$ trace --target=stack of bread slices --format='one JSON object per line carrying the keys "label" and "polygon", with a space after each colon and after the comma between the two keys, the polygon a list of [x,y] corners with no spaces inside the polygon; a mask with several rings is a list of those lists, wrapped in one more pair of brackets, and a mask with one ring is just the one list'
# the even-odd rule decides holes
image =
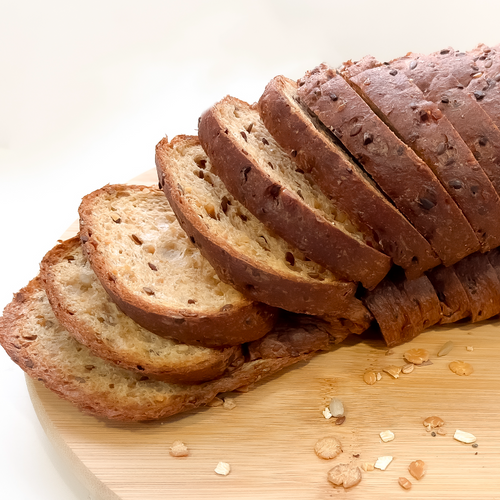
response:
{"label": "stack of bread slices", "polygon": [[80,206],[80,234],[54,247],[42,260],[40,274],[16,295],[0,319],[0,343],[16,363],[32,377],[88,413],[112,419],[135,421],[161,418],[211,402],[219,393],[244,389],[263,378],[372,326],[378,328],[389,347],[410,340],[430,326],[462,320],[481,321],[500,312],[500,98],[500,48],[481,45],[466,53],[445,49],[430,55],[412,53],[385,64],[370,57],[346,63],[338,71],[323,63],[296,82],[279,75],[270,82],[254,106],[228,96],[200,116],[198,137],[184,136],[161,140],[155,149],[159,188],[112,184],[87,195]]}

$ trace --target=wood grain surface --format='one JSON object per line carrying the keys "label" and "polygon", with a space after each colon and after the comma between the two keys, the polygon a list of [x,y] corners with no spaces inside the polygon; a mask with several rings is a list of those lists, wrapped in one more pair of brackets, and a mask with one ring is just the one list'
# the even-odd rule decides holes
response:
{"label": "wood grain surface", "polygon": [[[96,498],[118,500],[209,499],[319,499],[338,498],[361,499],[500,499],[500,374],[498,356],[500,349],[500,320],[492,320],[474,325],[463,324],[429,330],[410,343],[396,348],[391,355],[374,331],[350,337],[345,343],[261,382],[250,392],[231,394],[236,404],[235,409],[201,408],[158,422],[139,424],[119,424],[86,416],[36,382],[27,380],[28,388],[39,419],[49,438]],[[334,488],[327,480],[327,471],[339,463],[373,463],[378,456],[390,455],[395,458],[386,471],[363,472],[362,483],[349,490]],[[414,346],[430,351],[431,366],[416,367],[413,372],[395,379],[383,372],[381,381],[369,387],[361,379],[367,368],[382,372],[385,365],[404,365],[403,353]],[[329,435],[337,436],[342,442],[343,454],[329,462],[318,458],[313,451],[316,440]],[[321,413],[332,397],[341,398],[347,411],[344,425],[335,425],[334,419],[326,420]],[[446,435],[431,436],[421,422],[433,414],[444,419]],[[475,372],[467,377],[457,376],[447,368],[452,360],[465,360],[473,366]],[[410,476],[407,466],[417,458],[427,463],[427,473],[419,482]],[[455,441],[452,436],[457,428],[472,433],[477,437],[478,448]],[[174,440],[182,440],[191,452],[187,458],[174,458],[168,454]],[[213,471],[220,460],[231,464],[231,474],[220,477]],[[454,349],[446,356],[436,357],[440,347],[450,339],[455,343]],[[378,434],[386,429],[395,433],[393,442],[383,443]],[[398,477],[406,477],[414,484],[409,492],[398,486]],[[133,182],[155,183],[154,171],[150,171]],[[77,229],[74,225],[63,237],[70,236]]]}

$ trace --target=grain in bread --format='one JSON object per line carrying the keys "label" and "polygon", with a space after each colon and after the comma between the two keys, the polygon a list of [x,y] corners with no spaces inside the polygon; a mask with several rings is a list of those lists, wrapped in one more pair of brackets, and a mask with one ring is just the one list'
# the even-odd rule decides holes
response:
{"label": "grain in bread", "polygon": [[133,370],[144,376],[176,383],[198,383],[220,377],[227,370],[234,369],[243,363],[243,355],[240,346],[216,349],[199,346],[190,346],[169,338],[161,337],[146,330],[124,314],[108,296],[89,264],[81,248],[79,235],[58,245],[48,252],[41,264],[41,279],[55,316],[64,328],[80,343],[88,347],[93,354],[126,369]]}
{"label": "grain in bread", "polygon": [[122,311],[146,329],[158,335],[173,338],[183,343],[213,347],[241,344],[261,337],[271,329],[276,318],[276,311],[268,306],[248,299],[219,279],[215,270],[190,241],[180,226],[162,191],[156,188],[142,186],[110,185],[85,196],[80,207],[80,234],[84,250],[95,273],[107,292]]}
{"label": "grain in bread", "polygon": [[[57,321],[39,279],[35,278],[28,285],[15,295],[14,299],[5,309],[0,321],[0,343],[15,363],[19,365],[30,377],[41,382],[49,389],[78,407],[83,413],[118,421],[142,421],[162,418],[207,404],[219,393],[231,391],[243,386],[247,386],[290,365],[309,358],[318,350],[328,348],[328,333],[309,324],[305,327],[295,326],[281,326],[289,332],[281,335],[281,342],[287,344],[284,354],[280,353],[265,358],[256,354],[253,359],[224,377],[197,385],[180,385],[150,379],[132,371],[122,369],[97,357],[86,347],[78,343]],[[250,344],[249,351],[254,352]]]}
{"label": "grain in bread", "polygon": [[334,274],[306,258],[300,251],[272,232],[231,195],[221,180],[213,171],[211,163],[195,136],[178,136],[170,142],[165,138],[156,146],[156,162],[160,183],[183,228],[215,268],[222,279],[253,299],[258,300],[294,312],[316,315],[338,316],[343,314],[351,303],[360,303],[354,296],[357,286],[353,283],[339,280]]}
{"label": "grain in bread", "polygon": [[[413,150],[397,137],[342,77],[326,64],[322,64],[309,72],[300,80],[297,94],[301,102],[336,136],[399,209],[431,245],[436,253],[447,266],[451,265],[472,252],[477,246],[477,240],[470,225],[462,212],[425,162],[416,155]],[[426,200],[432,200],[434,206],[430,209]],[[394,220],[385,217],[392,225]]]}
{"label": "grain in bread", "polygon": [[374,248],[380,248],[376,239],[370,231],[363,231],[356,220],[341,210],[309,181],[304,172],[282,149],[263,124],[256,107],[232,97],[228,96],[207,110],[200,118],[198,133],[201,144],[211,161],[214,172],[223,180],[229,192],[254,215],[276,233],[303,252],[307,257],[330,270],[343,279],[361,282],[366,288],[373,288],[387,273],[390,267],[390,259]]}

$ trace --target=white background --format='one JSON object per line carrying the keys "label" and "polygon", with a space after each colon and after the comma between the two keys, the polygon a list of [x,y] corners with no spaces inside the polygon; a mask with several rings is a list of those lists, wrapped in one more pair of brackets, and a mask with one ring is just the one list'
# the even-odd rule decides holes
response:
{"label": "white background", "polygon": [[[450,45],[466,51],[478,43],[499,44],[500,2],[358,0],[353,2],[274,0],[227,1],[113,0],[1,0],[0,15],[0,310],[11,300],[13,294],[37,274],[39,261],[77,216],[77,209],[82,196],[109,183],[123,182],[154,166],[154,146],[164,135],[195,134],[199,114],[227,93],[251,102],[257,101],[267,82],[278,73],[295,79],[322,61],[337,65],[349,58],[355,59],[370,53],[383,61],[413,51],[431,52]],[[47,440],[32,409],[21,370],[0,350],[0,498],[12,500],[88,500],[90,494],[77,481]]]}

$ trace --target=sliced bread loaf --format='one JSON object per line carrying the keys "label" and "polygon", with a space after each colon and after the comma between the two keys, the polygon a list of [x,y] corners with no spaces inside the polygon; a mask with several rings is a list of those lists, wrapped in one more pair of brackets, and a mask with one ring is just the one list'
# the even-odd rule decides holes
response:
{"label": "sliced bread loaf", "polygon": [[175,383],[197,383],[218,378],[225,372],[235,368],[243,363],[243,357],[240,346],[218,349],[182,344],[175,340],[161,337],[146,330],[123,313],[109,297],[92,270],[81,248],[79,235],[58,245],[45,256],[41,264],[41,279],[55,315],[63,327],[79,342],[85,345],[97,356],[112,362],[121,367],[133,370],[145,376]]}
{"label": "sliced bread loaf", "polygon": [[303,171],[287,155],[266,129],[255,106],[228,96],[204,113],[200,120],[198,133],[201,144],[211,161],[213,170],[224,182],[229,192],[255,216],[281,237],[301,250],[305,256],[327,268],[343,279],[361,282],[366,288],[373,288],[387,273],[390,267],[390,259],[372,246],[380,247],[369,230],[363,231],[354,219],[341,210],[308,181]]}
{"label": "sliced bread loaf", "polygon": [[37,277],[30,284],[15,295],[14,299],[5,309],[0,321],[0,343],[12,359],[31,377],[43,383],[46,387],[72,403],[85,413],[109,419],[124,421],[140,421],[162,418],[203,405],[211,401],[218,393],[231,391],[243,386],[247,386],[294,363],[310,358],[315,351],[328,347],[328,334],[310,322],[296,326],[281,325],[278,330],[283,348],[277,352],[262,349],[258,340],[254,348],[250,344],[249,351],[253,361],[245,362],[242,366],[221,378],[198,385],[179,385],[150,379],[137,373],[120,368],[97,357],[86,347],[78,343],[60,324],[55,317],[40,281]]}
{"label": "sliced bread loaf", "polygon": [[[481,245],[481,250],[486,251],[500,245],[500,226],[497,222],[500,217],[500,199],[492,184],[473,156],[470,150],[436,104],[426,100],[418,87],[412,83],[404,73],[387,67],[369,63],[372,67],[352,76],[351,68],[357,65],[347,63],[341,73],[372,108],[390,127],[405,142],[426,162],[458,205],[470,223]],[[364,68],[368,65],[364,61],[359,65]],[[434,206],[434,202],[429,200],[428,207]]]}
{"label": "sliced bread loaf", "polygon": [[371,229],[383,251],[392,257],[394,263],[404,268],[410,278],[419,277],[425,270],[437,266],[440,261],[427,241],[389,201],[360,167],[343,149],[331,132],[314,119],[298,101],[297,84],[291,80],[278,75],[269,83],[259,101],[259,112],[265,126],[279,144],[295,161],[306,174],[310,174],[314,182],[329,199],[352,219]]}
{"label": "sliced bread loaf", "polygon": [[339,280],[335,275],[305,257],[303,253],[272,232],[231,195],[219,177],[213,172],[212,165],[202,148],[197,137],[178,136],[169,143],[165,138],[156,146],[156,161],[160,183],[184,230],[216,269],[221,279],[252,298],[290,311],[316,315],[341,316],[352,303],[360,303],[354,296],[357,284]]}
{"label": "sliced bread loaf", "polygon": [[156,188],[140,186],[114,185],[107,186],[84,197],[80,209],[80,234],[83,247],[91,266],[104,288],[121,310],[146,329],[158,335],[175,339],[184,343],[214,347],[239,344],[260,338],[271,329],[276,318],[277,311],[268,306],[248,299],[219,279],[215,270],[190,241],[180,226],[163,193]]}
{"label": "sliced bread loaf", "polygon": [[[326,64],[322,64],[305,75],[299,82],[297,93],[300,100],[342,143],[356,158],[367,172],[414,226],[430,243],[433,249],[448,267],[478,248],[478,242],[470,225],[462,212],[425,162],[416,155],[413,150],[398,138],[351,87],[345,80]],[[434,204],[431,208],[429,200]]]}

